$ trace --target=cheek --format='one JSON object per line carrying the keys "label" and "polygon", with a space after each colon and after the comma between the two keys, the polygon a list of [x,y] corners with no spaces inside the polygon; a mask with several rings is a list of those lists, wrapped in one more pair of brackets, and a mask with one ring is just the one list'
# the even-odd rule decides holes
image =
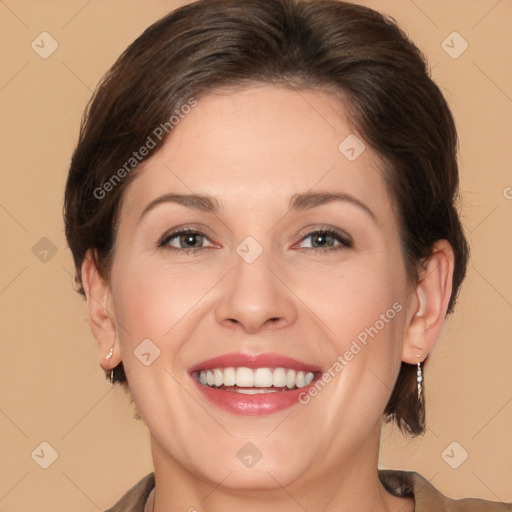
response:
{"label": "cheek", "polygon": [[113,270],[112,283],[115,294],[115,308],[118,319],[124,323],[129,332],[147,337],[162,338],[205,296],[212,284],[214,277],[209,273],[205,272],[201,273],[182,267],[178,268],[167,265],[124,265],[120,263],[118,275]]}
{"label": "cheek", "polygon": [[366,266],[364,271],[353,271],[339,277],[336,287],[327,281],[316,286],[311,307],[316,311],[324,311],[322,320],[328,327],[319,345],[330,363],[326,372],[332,376],[322,398],[315,405],[320,416],[325,402],[330,404],[330,415],[333,424],[344,419],[358,425],[362,430],[377,421],[388,400],[400,367],[402,346],[405,324],[405,309],[406,290],[398,274],[392,283],[379,272],[373,272]]}
{"label": "cheek", "polygon": [[403,312],[405,308],[406,289],[404,275],[397,266],[389,265],[361,260],[338,268],[334,267],[327,272],[310,272],[307,279],[301,278],[302,283],[296,282],[297,286],[307,298],[307,303],[322,321],[338,353],[347,349],[347,342],[358,339],[362,344],[382,333],[388,335],[400,335],[403,328]]}
{"label": "cheek", "polygon": [[400,266],[392,263],[393,259],[379,261],[377,257],[373,262],[364,260],[332,272],[327,276],[316,275],[315,281],[308,281],[308,305],[322,320],[324,336],[319,341],[319,348],[331,362],[330,373],[337,376],[333,380],[331,403],[343,404],[346,413],[348,404],[354,415],[371,403],[375,407],[367,409],[370,415],[384,407],[392,388],[400,366],[405,323],[407,291],[405,273]]}
{"label": "cheek", "polygon": [[[208,301],[209,293],[222,278],[223,273],[221,269],[191,267],[152,263],[147,265],[143,262],[120,261],[112,270],[112,285],[119,337],[121,344],[121,354],[126,373],[135,388],[140,381],[144,388],[161,387],[162,383],[158,380],[167,376],[161,370],[166,369],[175,374],[183,373],[190,358],[191,344],[186,342],[194,337],[195,330],[211,306]],[[149,353],[152,363],[148,366],[141,365],[140,355]]]}

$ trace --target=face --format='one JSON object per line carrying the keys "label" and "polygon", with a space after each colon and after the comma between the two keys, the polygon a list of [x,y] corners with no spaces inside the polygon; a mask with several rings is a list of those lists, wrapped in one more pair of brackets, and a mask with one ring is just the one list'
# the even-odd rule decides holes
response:
{"label": "face", "polygon": [[[363,454],[376,465],[381,417],[400,367],[409,289],[401,252],[397,222],[376,154],[366,145],[344,116],[341,101],[322,91],[294,91],[272,86],[255,86],[235,92],[220,92],[203,96],[173,131],[161,150],[148,159],[124,193],[111,275],[111,306],[116,318],[121,355],[133,398],[152,435],[154,463],[187,470],[214,483],[231,474],[225,485],[241,488],[275,487],[297,481],[311,481],[334,471]],[[176,196],[193,195],[209,196],[200,200]]]}

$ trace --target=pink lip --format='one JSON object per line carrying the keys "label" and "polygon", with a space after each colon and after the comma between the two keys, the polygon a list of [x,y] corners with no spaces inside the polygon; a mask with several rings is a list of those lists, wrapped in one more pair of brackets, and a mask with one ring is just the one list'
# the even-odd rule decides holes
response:
{"label": "pink lip", "polygon": [[321,373],[320,367],[308,364],[289,357],[276,354],[255,354],[231,353],[204,361],[188,369],[191,375],[195,372],[215,368],[239,367],[258,368],[262,367],[271,368],[282,367],[299,371],[316,372],[315,379],[308,385],[298,389],[289,391],[280,391],[250,395],[238,393],[234,391],[221,390],[202,385],[197,379],[197,373],[193,379],[195,384],[208,401],[218,407],[231,413],[243,415],[265,415],[280,411],[299,403],[299,398],[302,394],[306,394],[309,388],[315,384]]}
{"label": "pink lip", "polygon": [[308,364],[286,356],[270,353],[255,354],[241,353],[231,353],[209,359],[195,365],[189,369],[189,373],[202,370],[206,370],[214,368],[243,367],[252,368],[272,368],[283,367],[289,369],[293,369],[297,371],[314,372],[321,371],[321,368],[315,365]]}

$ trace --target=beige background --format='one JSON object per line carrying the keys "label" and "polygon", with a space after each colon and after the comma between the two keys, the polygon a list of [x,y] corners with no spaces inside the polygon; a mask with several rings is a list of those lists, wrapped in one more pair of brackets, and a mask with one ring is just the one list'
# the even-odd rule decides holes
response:
{"label": "beige background", "polygon": [[[0,0],[0,42],[2,61],[0,72],[0,138],[1,156],[0,217],[3,250],[0,271],[1,344],[0,391],[0,511],[93,511],[106,509],[140,478],[152,470],[147,430],[142,423],[132,419],[132,408],[122,390],[110,388],[98,364],[95,343],[89,330],[85,302],[72,291],[72,260],[63,235],[61,215],[63,188],[83,109],[97,82],[121,52],[144,28],[181,3],[175,1],[65,0],[60,1]],[[512,268],[512,179],[511,166],[512,100],[512,2],[508,0],[378,0],[362,2],[394,16],[429,58],[435,79],[446,95],[456,117],[460,136],[464,222],[472,245],[472,262],[456,315],[449,322],[427,366],[425,380],[429,432],[422,438],[409,440],[388,427],[384,431],[380,466],[417,470],[449,497],[478,496],[494,500],[512,501],[512,342]],[[470,44],[467,50],[455,60],[444,51],[441,43],[455,30]],[[58,50],[43,60],[30,45],[45,30],[58,42]],[[38,465],[50,452],[38,458],[40,442],[48,442],[59,456],[47,470]],[[464,449],[470,457],[455,470],[442,459],[460,462]],[[462,42],[454,40],[455,51]]]}

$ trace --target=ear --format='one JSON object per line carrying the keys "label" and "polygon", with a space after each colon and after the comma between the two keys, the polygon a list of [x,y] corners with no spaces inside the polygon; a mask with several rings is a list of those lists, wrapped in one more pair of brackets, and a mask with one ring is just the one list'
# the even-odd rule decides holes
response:
{"label": "ear", "polygon": [[[100,365],[102,369],[108,371],[115,367],[121,361],[118,336],[111,294],[110,285],[102,277],[99,272],[93,250],[89,249],[86,254],[81,269],[82,282],[86,295],[90,326],[93,335],[98,345]],[[111,357],[107,358],[110,352],[110,348],[113,351]]]}
{"label": "ear", "polygon": [[452,282],[454,267],[454,254],[451,246],[447,240],[437,240],[433,246],[432,253],[424,263],[417,283],[413,291],[408,310],[408,322],[404,339],[402,358],[405,363],[414,364],[424,361],[428,354],[432,350],[439,335],[445,318],[452,291]]}

